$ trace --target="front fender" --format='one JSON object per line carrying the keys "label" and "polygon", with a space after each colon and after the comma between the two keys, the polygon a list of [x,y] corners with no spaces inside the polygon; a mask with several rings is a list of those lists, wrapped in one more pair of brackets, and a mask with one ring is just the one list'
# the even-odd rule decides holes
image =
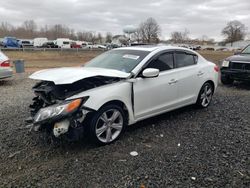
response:
{"label": "front fender", "polygon": [[87,96],[89,96],[89,98],[84,104],[85,107],[90,108],[97,111],[105,104],[111,101],[120,101],[125,104],[129,114],[129,124],[135,123],[134,122],[134,117],[132,105],[132,98],[131,94],[132,90],[131,83],[125,81],[121,81],[113,84],[110,84],[96,88],[80,93],[69,98],[66,100],[70,100]]}

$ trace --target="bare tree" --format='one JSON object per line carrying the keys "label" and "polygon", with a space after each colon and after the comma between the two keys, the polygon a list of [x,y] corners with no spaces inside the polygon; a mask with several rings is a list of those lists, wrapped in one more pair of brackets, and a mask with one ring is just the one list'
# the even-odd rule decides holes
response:
{"label": "bare tree", "polygon": [[75,30],[74,29],[70,29],[69,36],[68,38],[75,40],[77,40],[77,35],[76,37]]}
{"label": "bare tree", "polygon": [[136,41],[138,43],[142,42],[143,39],[141,38],[143,38],[142,33],[143,32],[141,28],[138,28],[132,35],[132,37],[131,35],[132,40]]}
{"label": "bare tree", "polygon": [[46,26],[41,27],[39,32],[38,35],[40,37],[46,37],[52,39],[51,36],[51,34],[50,29],[48,25],[44,25]]}
{"label": "bare tree", "polygon": [[59,24],[54,25],[51,29],[52,34],[53,32],[53,38],[65,38],[70,36],[70,30],[67,26]]}
{"label": "bare tree", "polygon": [[161,32],[160,26],[159,25],[155,19],[151,17],[152,18],[149,18],[145,21],[140,24],[139,29],[140,34],[142,38],[142,41],[148,43],[158,43],[159,41],[159,36]]}
{"label": "bare tree", "polygon": [[14,26],[13,26],[7,22],[2,22],[0,26],[0,37],[3,37],[8,35],[12,35],[13,29],[14,31]]}
{"label": "bare tree", "polygon": [[182,31],[175,31],[171,33],[171,41],[173,41],[175,43],[183,43],[188,41],[189,39],[188,35],[189,33],[189,32],[186,28],[185,31],[181,32]]}
{"label": "bare tree", "polygon": [[184,39],[182,32],[176,31],[175,31],[171,33],[171,41],[173,41],[175,43],[182,43]]}
{"label": "bare tree", "polygon": [[237,20],[232,21],[228,22],[226,27],[222,30],[222,36],[223,34],[226,38],[225,41],[231,43],[231,47],[233,43],[234,42],[239,40],[243,40],[246,34],[246,30],[247,30],[246,26],[244,24]]}
{"label": "bare tree", "polygon": [[101,44],[102,44],[102,40],[103,38],[101,33],[98,33],[97,38],[98,43]]}
{"label": "bare tree", "polygon": [[112,41],[112,33],[108,32],[107,31],[106,35],[105,39],[106,37],[105,42],[107,43],[111,43]]}
{"label": "bare tree", "polygon": [[34,20],[27,20],[23,22],[22,26],[18,28],[19,32],[23,34],[21,35],[26,38],[31,38],[35,37],[37,28],[37,25]]}

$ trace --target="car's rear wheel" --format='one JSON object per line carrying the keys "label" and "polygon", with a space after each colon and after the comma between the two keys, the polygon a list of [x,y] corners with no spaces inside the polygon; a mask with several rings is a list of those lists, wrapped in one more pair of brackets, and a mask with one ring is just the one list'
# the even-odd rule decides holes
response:
{"label": "car's rear wheel", "polygon": [[234,80],[227,76],[221,76],[221,80],[222,84],[227,85],[233,84]]}
{"label": "car's rear wheel", "polygon": [[196,104],[198,107],[203,108],[207,108],[210,104],[212,100],[214,90],[213,86],[210,82],[206,82],[202,87],[199,94]]}
{"label": "car's rear wheel", "polygon": [[126,124],[125,116],[123,111],[121,107],[117,105],[114,105],[110,104],[112,105],[107,105],[103,107],[92,116],[89,127],[89,135],[94,142],[100,145],[104,145],[109,144],[113,142],[119,138],[123,132]]}

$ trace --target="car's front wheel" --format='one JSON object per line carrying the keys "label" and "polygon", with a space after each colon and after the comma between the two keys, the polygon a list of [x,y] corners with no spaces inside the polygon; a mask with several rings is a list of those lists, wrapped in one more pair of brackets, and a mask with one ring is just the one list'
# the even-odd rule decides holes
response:
{"label": "car's front wheel", "polygon": [[202,87],[199,94],[196,104],[198,107],[205,108],[209,106],[212,100],[214,89],[212,84],[208,82],[206,82]]}
{"label": "car's front wheel", "polygon": [[101,145],[109,144],[113,142],[119,138],[124,130],[126,123],[124,112],[120,106],[110,104],[112,105],[107,105],[103,107],[92,116],[89,126],[89,135],[94,142]]}

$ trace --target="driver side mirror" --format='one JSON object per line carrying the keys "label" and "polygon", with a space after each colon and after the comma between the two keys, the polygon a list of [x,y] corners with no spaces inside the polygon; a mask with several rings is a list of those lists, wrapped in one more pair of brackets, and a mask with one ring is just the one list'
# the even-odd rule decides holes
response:
{"label": "driver side mirror", "polygon": [[142,74],[144,78],[152,78],[160,76],[159,75],[159,71],[160,73],[159,69],[152,68],[149,68],[145,69],[142,73]]}

